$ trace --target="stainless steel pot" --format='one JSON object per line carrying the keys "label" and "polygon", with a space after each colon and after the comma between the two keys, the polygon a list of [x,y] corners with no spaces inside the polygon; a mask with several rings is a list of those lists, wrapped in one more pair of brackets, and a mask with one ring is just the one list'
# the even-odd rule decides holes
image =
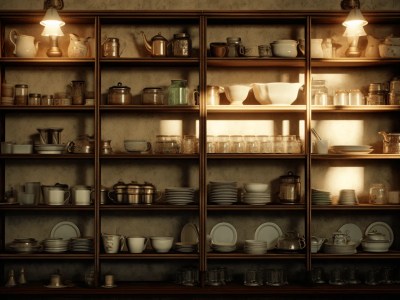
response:
{"label": "stainless steel pot", "polygon": [[304,249],[306,245],[304,237],[300,237],[299,233],[293,232],[287,232],[286,234],[278,239],[277,247],[279,250],[290,251],[298,251]]}

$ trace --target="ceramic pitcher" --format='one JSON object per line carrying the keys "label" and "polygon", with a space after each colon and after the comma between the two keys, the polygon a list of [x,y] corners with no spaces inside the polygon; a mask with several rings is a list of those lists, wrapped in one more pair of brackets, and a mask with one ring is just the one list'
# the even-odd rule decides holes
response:
{"label": "ceramic pitcher", "polygon": [[89,44],[88,42],[91,37],[82,38],[77,35],[73,33],[69,33],[70,38],[70,42],[68,48],[68,56],[71,57],[77,57],[75,58],[84,57],[89,57],[90,55],[90,51]]}
{"label": "ceramic pitcher", "polygon": [[380,40],[373,37],[374,36],[368,35],[367,36],[367,45],[365,49],[365,57],[372,58],[378,58],[380,57],[379,52],[379,48]]}
{"label": "ceramic pitcher", "polygon": [[13,54],[17,56],[18,57],[22,57],[26,58],[35,57],[37,53],[38,47],[38,42],[34,42],[35,37],[26,35],[21,35],[14,29],[12,29],[9,34],[9,38],[11,42],[14,46]]}

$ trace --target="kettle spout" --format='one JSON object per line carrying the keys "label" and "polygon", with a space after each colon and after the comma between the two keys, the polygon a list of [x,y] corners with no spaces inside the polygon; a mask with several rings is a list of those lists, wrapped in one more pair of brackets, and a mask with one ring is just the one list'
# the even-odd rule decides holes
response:
{"label": "kettle spout", "polygon": [[150,53],[152,53],[152,47],[148,41],[143,31],[139,32],[141,33],[143,40],[146,50]]}
{"label": "kettle spout", "polygon": [[383,131],[379,131],[378,134],[382,135],[385,142],[389,142],[389,141],[387,133]]}

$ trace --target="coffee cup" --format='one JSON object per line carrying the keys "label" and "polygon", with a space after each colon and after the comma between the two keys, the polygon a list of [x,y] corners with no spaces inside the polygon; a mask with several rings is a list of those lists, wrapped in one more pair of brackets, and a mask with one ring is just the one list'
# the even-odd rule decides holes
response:
{"label": "coffee cup", "polygon": [[329,147],[329,143],[328,140],[319,140],[315,141],[315,149],[318,154],[328,154]]}
{"label": "coffee cup", "polygon": [[34,194],[34,202],[35,204],[40,202],[41,188],[41,183],[39,182],[26,182],[25,185],[25,192],[27,193]]}
{"label": "coffee cup", "polygon": [[73,203],[76,205],[90,205],[91,203],[91,197],[94,191],[91,190],[91,189],[84,187],[75,187],[73,190]]}
{"label": "coffee cup", "polygon": [[106,253],[117,253],[123,249],[125,245],[125,237],[121,235],[113,234],[102,234],[102,237],[104,249]]}
{"label": "coffee cup", "polygon": [[128,250],[129,248],[130,253],[142,253],[146,247],[148,242],[148,239],[145,237],[128,237],[127,240]]}
{"label": "coffee cup", "polygon": [[104,283],[104,287],[115,287],[114,276],[115,275],[110,274],[106,274],[105,276]]}
{"label": "coffee cup", "polygon": [[48,192],[48,204],[51,205],[62,205],[67,204],[70,197],[70,193],[71,192],[60,189],[54,189],[50,188]]}
{"label": "coffee cup", "polygon": [[225,57],[227,53],[227,44],[223,42],[212,42],[214,43],[210,43],[210,52],[211,56],[216,57]]}

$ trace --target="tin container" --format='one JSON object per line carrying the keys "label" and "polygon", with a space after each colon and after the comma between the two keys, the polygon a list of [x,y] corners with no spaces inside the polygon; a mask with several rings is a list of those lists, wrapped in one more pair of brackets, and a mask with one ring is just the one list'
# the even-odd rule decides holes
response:
{"label": "tin container", "polygon": [[103,51],[103,57],[120,57],[120,48],[119,39],[117,38],[107,38],[105,42],[104,41],[102,49]]}
{"label": "tin container", "polygon": [[172,42],[172,55],[176,57],[189,57],[191,56],[192,48],[192,42],[190,38],[189,34],[185,33],[176,33],[178,34],[174,34],[174,38]]}

